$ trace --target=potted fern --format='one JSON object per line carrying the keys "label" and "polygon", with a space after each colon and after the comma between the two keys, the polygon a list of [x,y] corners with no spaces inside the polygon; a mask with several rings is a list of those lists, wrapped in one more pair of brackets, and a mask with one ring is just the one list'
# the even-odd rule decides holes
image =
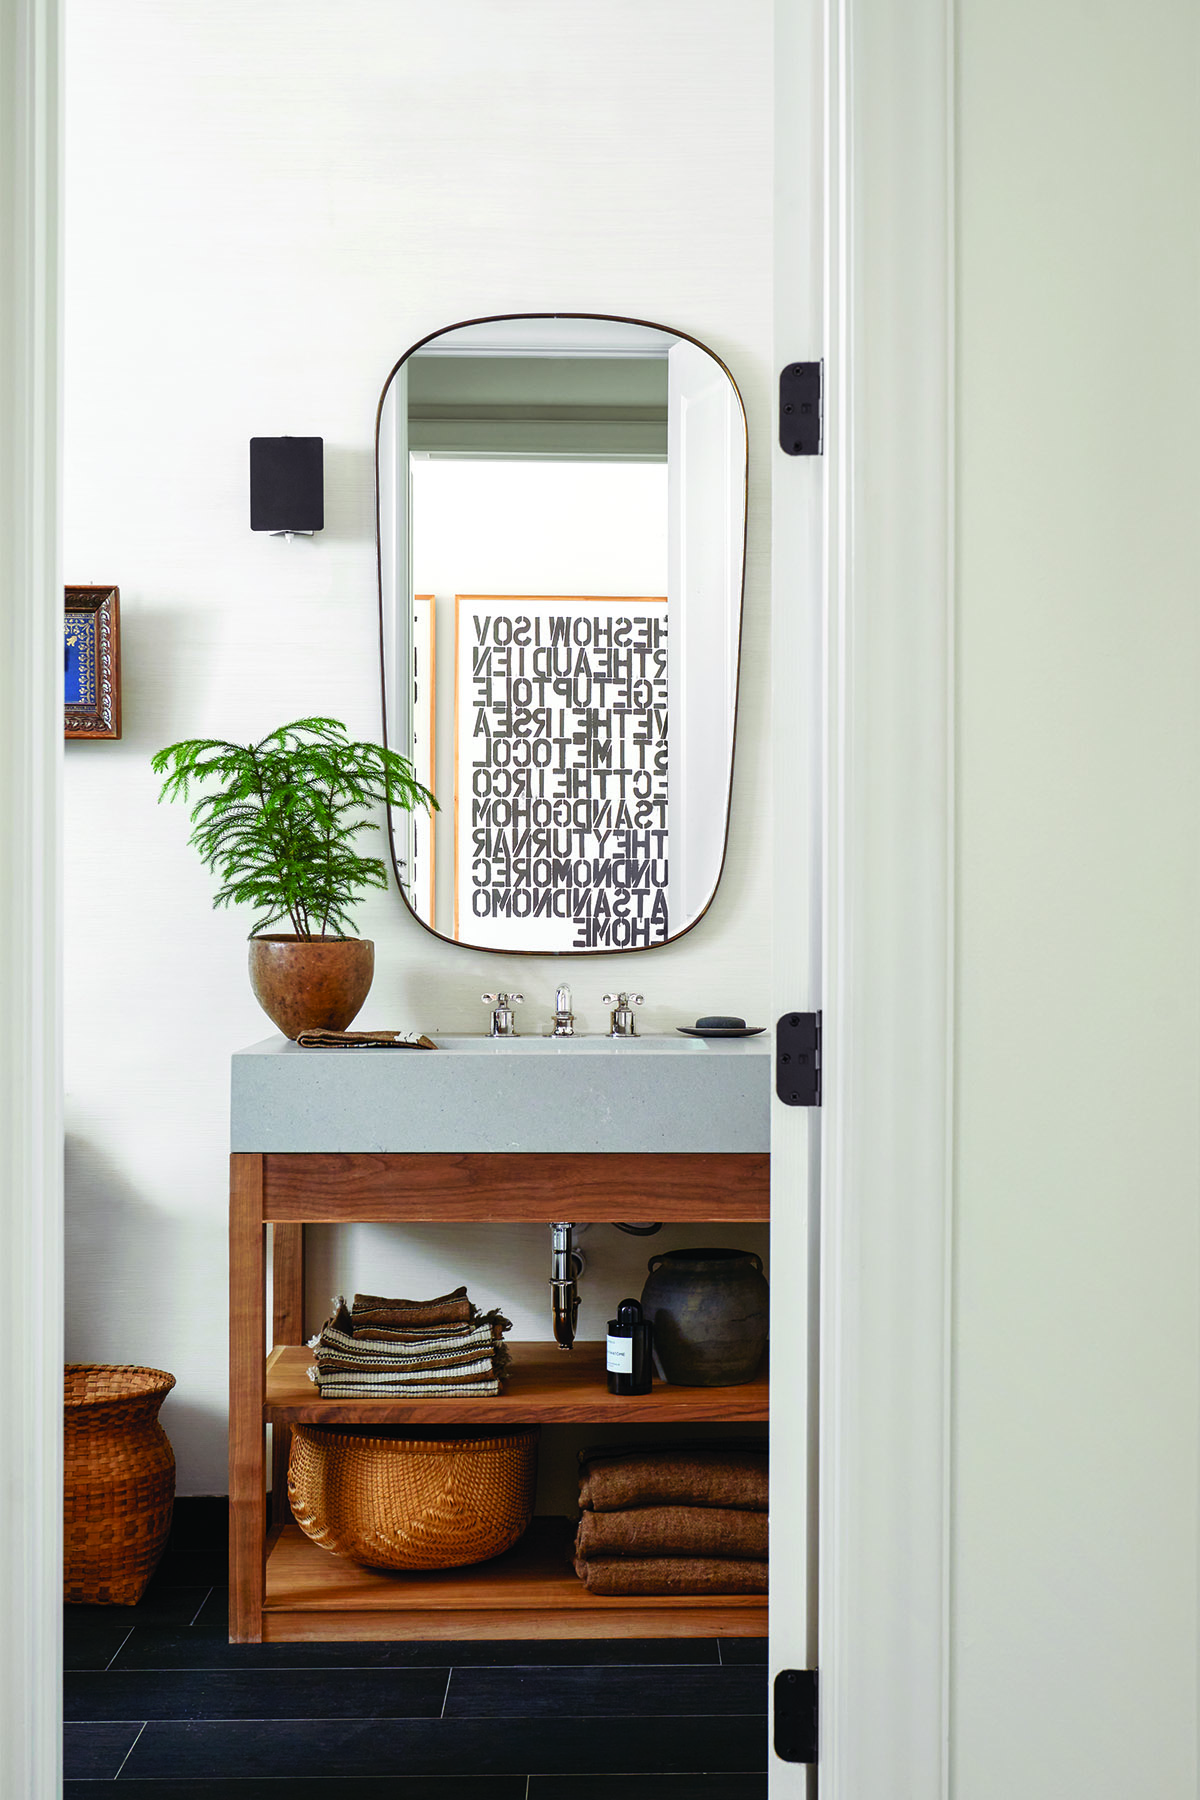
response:
{"label": "potted fern", "polygon": [[[259,742],[244,746],[217,740],[187,740],[165,747],[152,758],[153,771],[165,777],[159,800],[189,799],[193,786],[207,789],[192,807],[190,841],[220,883],[213,905],[250,904],[259,910],[250,931],[250,977],[255,996],[272,1021],[291,1039],[310,1029],[344,1030],[358,1013],[370,988],[374,965],[374,942],[354,938],[350,912],[368,887],[387,888],[383,860],[358,854],[354,846],[359,833],[380,828],[365,815],[383,802],[409,811],[438,805],[405,758],[380,745],[351,741],[341,721],[313,716],[280,727]],[[271,933],[268,928],[285,920],[291,931]]]}

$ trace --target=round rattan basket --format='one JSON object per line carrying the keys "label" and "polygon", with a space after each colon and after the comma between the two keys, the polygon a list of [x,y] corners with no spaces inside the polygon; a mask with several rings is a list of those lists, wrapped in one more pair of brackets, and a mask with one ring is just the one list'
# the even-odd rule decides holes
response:
{"label": "round rattan basket", "polygon": [[140,1598],[160,1558],[170,1530],[175,1486],[175,1459],[157,1413],[176,1379],[165,1371],[139,1366],[67,1365],[65,1372],[64,1417],[64,1599],[69,1603],[134,1605]]}
{"label": "round rattan basket", "polygon": [[296,1423],[292,1429],[288,1487],[293,1514],[300,1528],[321,1547],[367,1566],[398,1570],[442,1569],[483,1562],[508,1550],[526,1531],[533,1511],[539,1430],[535,1427],[492,1433],[464,1433],[450,1440],[402,1430],[357,1432]]}

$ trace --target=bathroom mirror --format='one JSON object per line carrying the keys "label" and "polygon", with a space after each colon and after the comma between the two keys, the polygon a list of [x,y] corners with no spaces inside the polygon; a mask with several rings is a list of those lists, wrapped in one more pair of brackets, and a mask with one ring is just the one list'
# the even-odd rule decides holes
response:
{"label": "bathroom mirror", "polygon": [[485,318],[435,333],[411,348],[387,377],[378,411],[375,441],[384,731],[440,801],[438,813],[389,816],[391,851],[402,895],[419,921],[444,939],[492,952],[587,955],[646,949],[672,941],[697,923],[714,897],[725,855],[734,749],[745,546],[747,441],[744,408],[728,369],[697,340],[658,325],[601,315],[545,314]]}

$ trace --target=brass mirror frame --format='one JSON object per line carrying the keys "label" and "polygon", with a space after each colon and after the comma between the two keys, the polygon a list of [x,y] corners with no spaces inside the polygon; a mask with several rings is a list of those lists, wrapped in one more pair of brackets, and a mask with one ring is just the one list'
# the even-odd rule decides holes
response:
{"label": "brass mirror frame", "polygon": [[729,367],[708,345],[690,333],[660,323],[624,315],[571,311],[487,314],[438,328],[413,344],[393,365],[383,384],[376,412],[374,447],[374,469],[377,581],[379,612],[382,743],[388,745],[384,610],[382,582],[382,539],[380,515],[380,433],[384,403],[394,377],[410,357],[435,340],[467,327],[522,320],[594,320],[640,326],[689,342],[706,353],[724,371],[738,402],[745,442],[745,471],[741,550],[741,578],[738,599],[738,651],[730,750],[730,775],[723,834],[721,859],[709,898],[694,919],[659,944],[635,948],[543,951],[498,948],[468,943],[441,932],[422,918],[410,900],[396,852],[394,811],[387,805],[388,855],[402,901],[417,925],[451,947],[491,956],[543,957],[556,959],[648,955],[669,947],[700,924],[713,904],[724,873],[728,852],[736,757],[744,620],[750,468],[748,421],[742,394]]}

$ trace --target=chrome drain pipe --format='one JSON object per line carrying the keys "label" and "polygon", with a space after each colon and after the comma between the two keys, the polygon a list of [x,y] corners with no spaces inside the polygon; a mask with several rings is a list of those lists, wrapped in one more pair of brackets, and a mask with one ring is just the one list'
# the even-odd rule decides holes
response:
{"label": "chrome drain pipe", "polygon": [[577,1281],[583,1267],[583,1255],[573,1245],[573,1223],[557,1222],[552,1225],[552,1273],[550,1282],[552,1303],[554,1338],[560,1349],[571,1350],[574,1344],[580,1302]]}

